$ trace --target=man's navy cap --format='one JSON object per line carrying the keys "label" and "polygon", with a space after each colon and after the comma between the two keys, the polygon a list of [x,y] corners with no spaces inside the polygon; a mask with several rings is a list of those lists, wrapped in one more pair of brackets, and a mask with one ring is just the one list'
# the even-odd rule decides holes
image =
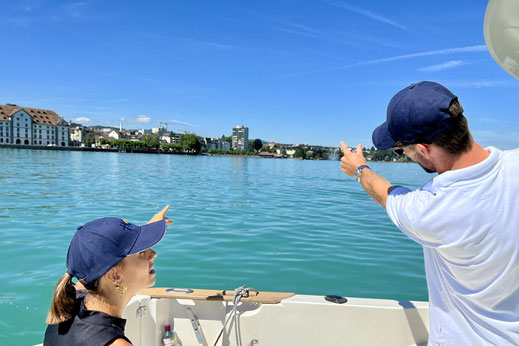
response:
{"label": "man's navy cap", "polygon": [[391,100],[387,109],[387,120],[373,131],[372,139],[374,146],[381,150],[385,150],[395,146],[397,142],[409,144],[429,142],[451,126],[450,116],[448,112],[449,107],[452,101],[457,98],[450,90],[438,83],[427,81],[422,81],[405,88],[397,93]]}
{"label": "man's navy cap", "polygon": [[67,257],[67,266],[69,274],[88,283],[92,283],[98,279],[128,255],[134,254],[147,249],[158,243],[164,237],[166,230],[166,221],[163,220],[145,225],[139,226],[129,223],[121,219],[108,217],[95,220],[79,227],[74,235],[69,247]]}

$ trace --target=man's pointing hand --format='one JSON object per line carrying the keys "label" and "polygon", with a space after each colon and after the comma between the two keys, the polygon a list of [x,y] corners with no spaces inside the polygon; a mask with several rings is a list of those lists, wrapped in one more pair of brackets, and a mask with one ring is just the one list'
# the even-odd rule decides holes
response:
{"label": "man's pointing hand", "polygon": [[361,144],[358,144],[355,154],[350,150],[343,141],[340,142],[342,153],[343,151],[344,155],[341,159],[341,171],[354,178],[356,169],[360,166],[366,164],[366,161],[364,157]]}

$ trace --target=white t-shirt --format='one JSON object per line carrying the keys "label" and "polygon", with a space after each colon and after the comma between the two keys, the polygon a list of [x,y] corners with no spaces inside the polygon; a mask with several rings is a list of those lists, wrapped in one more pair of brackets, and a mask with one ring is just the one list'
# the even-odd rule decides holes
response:
{"label": "white t-shirt", "polygon": [[490,146],[490,154],[487,159],[471,167],[446,172],[435,177],[420,189],[412,192],[397,188],[390,193],[386,205],[388,215],[398,228],[423,246],[426,274],[428,284],[430,304],[430,332],[429,345],[519,345],[519,149],[504,152]]}

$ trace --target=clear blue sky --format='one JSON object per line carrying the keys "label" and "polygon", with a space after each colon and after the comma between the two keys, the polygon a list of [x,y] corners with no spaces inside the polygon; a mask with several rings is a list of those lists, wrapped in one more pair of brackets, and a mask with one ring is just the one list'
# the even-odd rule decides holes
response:
{"label": "clear blue sky", "polygon": [[359,143],[371,147],[371,131],[385,120],[386,106],[393,94],[413,82],[431,80],[443,83],[459,96],[476,139],[483,145],[493,145],[503,148],[519,147],[519,81],[510,76],[495,63],[484,46],[483,22],[487,1],[475,0],[404,1],[278,0],[248,1],[81,1],[5,0],[0,3],[0,40],[3,50],[0,66],[0,102],[54,110],[67,120],[78,120],[86,125],[118,125],[121,117],[125,128],[149,128],[158,126],[159,121],[168,122],[171,130],[192,132],[205,136],[231,135],[232,126],[243,124],[249,127],[250,137],[285,143],[303,143],[334,146],[342,139],[351,147]]}

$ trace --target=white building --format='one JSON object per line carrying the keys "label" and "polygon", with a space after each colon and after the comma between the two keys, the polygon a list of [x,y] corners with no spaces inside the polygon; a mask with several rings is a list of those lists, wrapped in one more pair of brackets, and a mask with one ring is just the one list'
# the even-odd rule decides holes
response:
{"label": "white building", "polygon": [[[293,156],[295,154],[296,150],[294,149],[286,149],[286,154],[289,156]],[[277,150],[278,154],[281,154],[281,151],[279,150]]]}
{"label": "white building", "polygon": [[160,126],[156,128],[152,128],[152,134],[158,134],[162,136],[163,135],[168,133],[168,129],[161,126]]}
{"label": "white building", "polygon": [[112,130],[108,135],[109,138],[118,139],[126,139],[128,136],[129,138],[129,133],[127,133],[123,131],[118,131]]}
{"label": "white building", "polygon": [[69,131],[70,136],[69,145],[74,146],[81,146],[84,141],[87,134],[91,132],[91,131],[79,124],[71,124],[71,128],[70,126]]}
{"label": "white building", "polygon": [[168,143],[172,143],[172,139],[170,135],[171,134],[165,134],[160,137],[160,138],[162,142]]}
{"label": "white building", "polygon": [[239,125],[233,128],[232,137],[232,148],[238,150],[248,150],[248,127],[246,127],[242,125]]}
{"label": "white building", "polygon": [[121,136],[120,132],[113,130],[108,134],[109,139],[110,138],[116,139],[120,139],[121,137]]}
{"label": "white building", "polygon": [[64,120],[53,111],[49,110],[21,107],[10,104],[5,105],[0,105],[0,144],[37,145],[42,145],[69,146],[69,132],[70,124]]}

